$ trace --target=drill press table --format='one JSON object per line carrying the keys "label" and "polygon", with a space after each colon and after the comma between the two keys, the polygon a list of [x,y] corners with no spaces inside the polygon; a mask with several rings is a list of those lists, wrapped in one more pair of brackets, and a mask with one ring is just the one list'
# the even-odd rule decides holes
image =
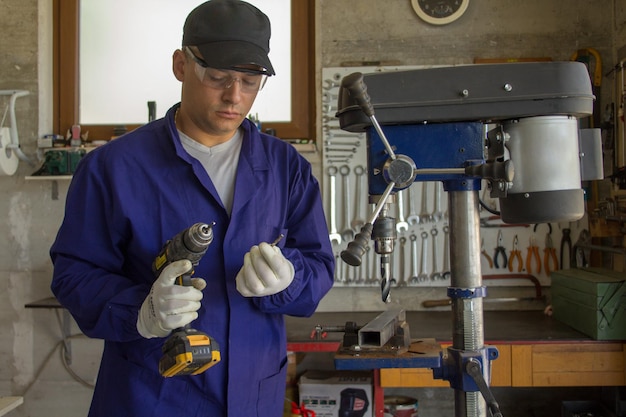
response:
{"label": "drill press table", "polygon": [[[485,340],[491,343],[495,341],[534,341],[539,342],[562,341],[591,341],[589,337],[558,321],[551,317],[544,315],[542,311],[484,311],[485,330]],[[316,325],[343,325],[347,321],[353,321],[362,326],[376,317],[380,312],[347,312],[327,313],[315,313],[311,318],[286,317],[288,336],[289,343],[339,343],[342,339],[343,333],[328,333],[327,337],[321,340],[316,340],[309,338]],[[441,342],[450,341],[452,332],[452,317],[449,311],[426,312],[420,311],[406,311],[406,319],[409,324],[412,339],[433,338]]]}

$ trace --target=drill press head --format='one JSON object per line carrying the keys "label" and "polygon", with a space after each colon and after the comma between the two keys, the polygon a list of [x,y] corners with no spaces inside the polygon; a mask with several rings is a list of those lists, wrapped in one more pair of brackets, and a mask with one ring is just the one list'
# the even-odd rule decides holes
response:
{"label": "drill press head", "polygon": [[[463,175],[449,173],[420,175],[419,170],[423,168],[450,169],[479,165],[486,166],[481,172],[498,172],[487,166],[508,161],[507,172],[514,173],[512,178],[488,178],[493,196],[499,198],[502,220],[509,223],[533,223],[578,220],[584,213],[578,119],[592,115],[594,98],[586,66],[578,62],[542,62],[470,65],[366,74],[362,80],[368,94],[356,94],[343,86],[340,91],[337,116],[343,129],[354,132],[367,131],[370,148],[368,154],[370,169],[370,195],[381,195],[387,182],[385,164],[389,162],[384,148],[375,144],[379,139],[372,123],[372,114],[384,131],[395,153],[414,162],[418,172],[414,181],[443,181],[445,186],[456,188],[457,182],[472,181],[480,188],[479,169]],[[370,102],[366,105],[362,104],[364,95]]]}

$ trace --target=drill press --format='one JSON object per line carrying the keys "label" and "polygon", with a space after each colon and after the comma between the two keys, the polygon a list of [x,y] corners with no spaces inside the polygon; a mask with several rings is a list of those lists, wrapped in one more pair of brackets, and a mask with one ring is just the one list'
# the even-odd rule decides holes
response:
{"label": "drill press", "polygon": [[490,361],[498,357],[497,349],[484,345],[484,331],[482,299],[486,294],[480,270],[480,226],[478,212],[480,183],[487,179],[492,198],[499,198],[502,221],[509,223],[534,223],[577,220],[585,214],[581,180],[601,179],[601,170],[582,170],[581,166],[590,155],[582,155],[580,141],[591,142],[591,148],[600,153],[600,131],[579,133],[578,119],[592,114],[594,98],[588,73],[583,64],[572,62],[543,62],[472,65],[369,74],[354,73],[343,78],[339,95],[337,116],[342,129],[353,132],[366,132],[368,144],[368,177],[370,202],[377,205],[361,230],[340,256],[350,265],[359,266],[369,239],[374,239],[376,253],[381,256],[382,299],[389,302],[390,256],[394,249],[395,221],[389,214],[395,193],[409,187],[414,181],[441,181],[449,196],[451,284],[447,291],[451,301],[454,327],[451,348],[421,355],[405,353],[381,357],[380,352],[370,357],[361,349],[354,355],[337,354],[335,361],[336,369],[356,369],[417,367],[432,368],[434,377],[447,380],[455,391],[455,411],[457,416],[486,416],[487,407],[494,417],[502,414],[489,388]]}

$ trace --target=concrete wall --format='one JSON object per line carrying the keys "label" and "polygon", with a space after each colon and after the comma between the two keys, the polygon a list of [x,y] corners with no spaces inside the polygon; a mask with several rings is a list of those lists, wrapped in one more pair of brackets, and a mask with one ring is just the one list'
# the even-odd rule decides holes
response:
{"label": "concrete wall", "polygon": [[[594,47],[602,54],[607,69],[617,61],[617,51],[626,47],[626,6],[622,0],[598,0],[591,2],[580,0],[530,0],[522,2],[507,0],[473,0],[467,13],[459,21],[444,27],[431,27],[417,19],[408,0],[377,1],[373,0],[317,0],[317,68],[338,66],[347,61],[400,61],[404,64],[447,64],[470,63],[474,57],[530,57],[549,56],[556,60],[567,60],[573,51],[582,47]],[[60,354],[60,312],[48,309],[25,309],[25,304],[51,295],[49,287],[52,268],[47,254],[63,215],[63,205],[69,181],[26,181],[25,177],[34,171],[34,167],[22,162],[15,176],[1,177],[0,226],[0,275],[0,324],[3,336],[0,343],[0,396],[25,394],[25,404],[8,414],[12,416],[85,416],[92,391],[86,386],[94,380],[98,364],[101,342],[79,338],[72,340],[72,367],[79,375],[75,379],[64,369]],[[20,138],[26,154],[34,156],[36,137],[51,132],[52,81],[51,66],[51,0],[0,0],[0,89],[27,89],[32,95],[18,100],[18,121]],[[378,296],[378,291],[333,291],[322,305],[328,311],[340,310],[348,295],[354,301],[349,304],[359,308]],[[313,155],[310,159],[319,167],[319,156]]]}

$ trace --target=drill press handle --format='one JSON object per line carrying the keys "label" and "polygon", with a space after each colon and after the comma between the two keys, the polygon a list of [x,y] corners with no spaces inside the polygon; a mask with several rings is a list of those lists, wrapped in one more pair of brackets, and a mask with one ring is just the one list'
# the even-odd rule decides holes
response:
{"label": "drill press handle", "polygon": [[340,92],[339,103],[343,103],[343,99],[342,95],[344,91],[347,91],[350,97],[354,99],[359,107],[370,120],[376,131],[380,137],[391,160],[395,160],[396,156],[385,134],[382,130],[374,114],[374,107],[371,102],[371,98],[367,92],[367,87],[363,80],[363,74],[359,72],[355,72],[343,78]]}
{"label": "drill press handle", "polygon": [[344,91],[348,91],[351,98],[355,100],[357,104],[368,118],[374,116],[374,108],[371,102],[370,96],[367,92],[367,87],[363,80],[363,74],[359,72],[356,72],[344,77],[341,84],[343,88],[339,92],[340,96]]}

